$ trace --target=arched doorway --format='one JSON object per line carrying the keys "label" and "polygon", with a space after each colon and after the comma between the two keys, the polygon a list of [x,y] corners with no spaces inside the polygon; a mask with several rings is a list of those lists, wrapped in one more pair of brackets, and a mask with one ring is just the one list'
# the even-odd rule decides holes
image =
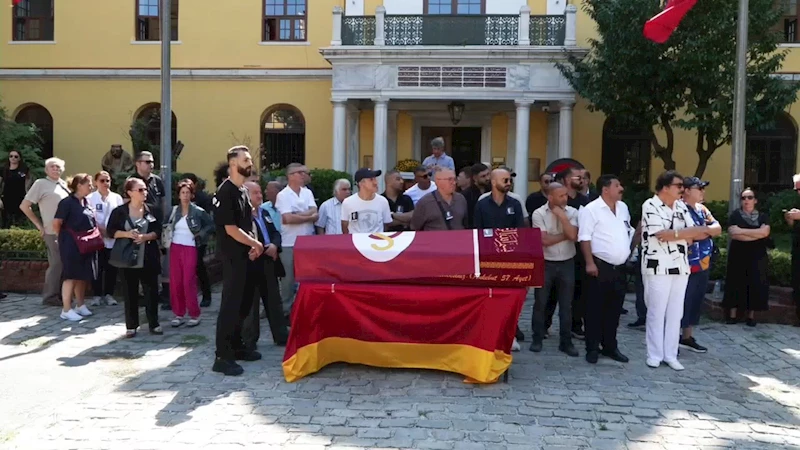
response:
{"label": "arched doorway", "polygon": [[601,163],[601,171],[605,174],[616,174],[624,186],[648,189],[650,181],[651,149],[651,140],[649,130],[637,130],[619,126],[610,118],[604,122]]}
{"label": "arched doorway", "polygon": [[771,126],[757,130],[747,130],[745,165],[745,175],[744,184],[755,189],[759,192],[774,192],[789,188],[796,168],[797,146],[797,128],[789,115],[785,113],[780,113]]}
{"label": "arched doorway", "polygon": [[[132,136],[135,154],[142,151],[142,144],[146,143],[156,147],[160,146],[161,108],[159,103],[151,103],[141,107],[135,117],[136,123],[133,124],[133,131],[136,137]],[[171,128],[171,141],[174,146],[177,141],[177,120],[176,115],[172,111]]]}
{"label": "arched doorway", "polygon": [[37,128],[37,132],[41,140],[41,155],[44,160],[54,156],[54,149],[53,120],[52,116],[46,108],[38,104],[31,104],[22,108],[17,114],[14,121],[21,124],[32,124]]}
{"label": "arched doorway", "polygon": [[267,109],[261,121],[261,165],[262,171],[266,171],[285,167],[292,162],[305,164],[305,122],[302,113],[294,106],[284,104],[273,106]]}

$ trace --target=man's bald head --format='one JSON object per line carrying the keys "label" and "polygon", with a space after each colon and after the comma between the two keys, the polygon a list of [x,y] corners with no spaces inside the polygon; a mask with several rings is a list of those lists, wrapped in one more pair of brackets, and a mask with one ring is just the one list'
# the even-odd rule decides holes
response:
{"label": "man's bald head", "polygon": [[491,173],[491,180],[492,190],[504,194],[509,192],[511,188],[511,175],[509,171],[505,169],[497,168],[499,169],[494,169]]}
{"label": "man's bald head", "polygon": [[258,209],[263,202],[263,197],[260,186],[258,183],[251,181],[247,181],[242,185],[248,190],[251,203],[254,208]]}
{"label": "man's bald head", "polygon": [[548,187],[546,192],[549,204],[553,206],[565,207],[567,205],[568,195],[568,191],[566,187],[560,183],[556,182],[551,182]]}

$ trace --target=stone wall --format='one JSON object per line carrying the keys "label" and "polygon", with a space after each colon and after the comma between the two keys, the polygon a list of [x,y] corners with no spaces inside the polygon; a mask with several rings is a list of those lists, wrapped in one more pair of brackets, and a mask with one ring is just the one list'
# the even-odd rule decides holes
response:
{"label": "stone wall", "polygon": [[[762,323],[791,324],[795,324],[797,318],[794,303],[792,297],[792,289],[785,287],[770,287],[769,311],[756,312],[755,317],[756,321]],[[721,306],[722,298],[713,298],[712,294],[707,294],[704,303],[704,311],[707,312],[712,319],[721,321],[725,320],[725,311]],[[740,319],[744,318],[744,311],[738,312]]]}

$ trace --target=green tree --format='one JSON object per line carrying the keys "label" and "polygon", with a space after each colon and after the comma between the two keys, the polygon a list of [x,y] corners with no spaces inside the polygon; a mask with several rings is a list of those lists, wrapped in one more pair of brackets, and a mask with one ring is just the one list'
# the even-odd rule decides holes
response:
{"label": "green tree", "polygon": [[[654,155],[663,160],[665,169],[674,169],[674,128],[694,131],[697,136],[695,150],[700,158],[694,174],[702,177],[710,158],[718,148],[731,142],[734,81],[737,4],[726,0],[706,0],[698,2],[683,20],[680,26],[665,44],[656,44],[643,37],[643,24],[662,9],[661,0],[585,0],[584,9],[596,23],[599,38],[590,41],[590,52],[584,57],[571,57],[566,64],[559,64],[559,68],[579,95],[588,100],[590,110],[602,112],[614,120],[614,124],[628,128],[648,130],[651,136]],[[800,85],[786,82],[774,76],[781,68],[787,52],[778,50],[780,38],[774,29],[782,17],[773,0],[750,0],[748,56],[747,129],[759,129],[771,126],[778,114],[794,102]],[[661,129],[667,138],[661,142],[655,133]]]}
{"label": "green tree", "polygon": [[28,124],[19,124],[9,118],[6,109],[0,104],[0,165],[3,165],[8,159],[8,152],[12,150],[16,150],[20,152],[22,159],[31,171],[31,176],[35,179],[44,176],[44,163],[41,154],[42,141],[35,126]]}

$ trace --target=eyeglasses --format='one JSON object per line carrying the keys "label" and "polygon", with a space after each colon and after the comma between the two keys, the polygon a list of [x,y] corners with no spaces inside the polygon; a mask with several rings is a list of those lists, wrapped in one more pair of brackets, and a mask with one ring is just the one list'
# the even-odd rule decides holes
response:
{"label": "eyeglasses", "polygon": [[685,185],[681,182],[679,183],[674,183],[669,186],[683,187]]}
{"label": "eyeglasses", "polygon": [[148,164],[151,165],[155,164],[154,163],[154,161],[150,160],[141,160],[137,162]]}
{"label": "eyeglasses", "polygon": [[742,195],[741,200],[753,200],[755,197],[751,195],[746,195],[748,196],[743,196]]}
{"label": "eyeglasses", "polygon": [[17,155],[11,154],[7,157],[10,159],[20,159],[20,155]]}
{"label": "eyeglasses", "polygon": [[148,190],[145,188],[141,188],[132,190],[133,192],[137,192],[142,193],[146,192]]}
{"label": "eyeglasses", "polygon": [[96,181],[99,183],[103,183],[105,184],[110,183],[110,180],[108,179],[100,179]]}

